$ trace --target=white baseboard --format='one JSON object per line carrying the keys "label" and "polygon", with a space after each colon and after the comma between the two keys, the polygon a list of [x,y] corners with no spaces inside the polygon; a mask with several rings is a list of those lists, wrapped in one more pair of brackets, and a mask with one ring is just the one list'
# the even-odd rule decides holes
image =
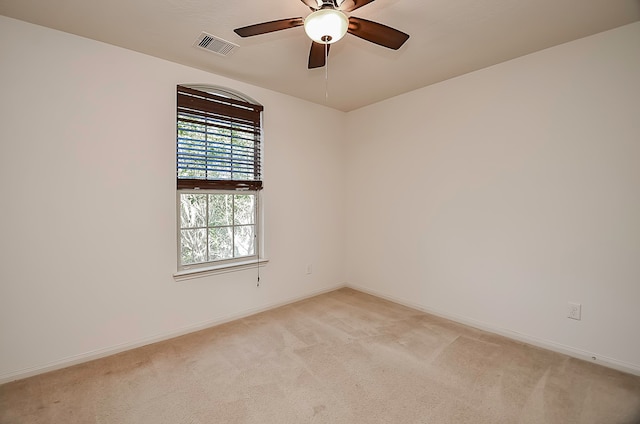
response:
{"label": "white baseboard", "polygon": [[293,297],[281,301],[257,308],[248,309],[231,315],[223,316],[207,321],[184,327],[178,330],[173,331],[156,335],[132,342],[125,343],[72,356],[48,363],[0,375],[0,384],[22,379],[98,359],[140,347],[177,337],[212,327],[260,313],[345,287],[346,286],[342,284],[333,287],[320,290],[313,291],[302,296]]}
{"label": "white baseboard", "polygon": [[572,347],[537,337],[494,326],[490,324],[465,317],[429,308],[411,301],[388,295],[379,291],[352,284],[346,284],[347,287],[415,309],[424,312],[466,325],[492,333],[501,335],[506,337],[512,339],[590,362],[593,362],[623,372],[640,376],[640,365],[629,363]]}

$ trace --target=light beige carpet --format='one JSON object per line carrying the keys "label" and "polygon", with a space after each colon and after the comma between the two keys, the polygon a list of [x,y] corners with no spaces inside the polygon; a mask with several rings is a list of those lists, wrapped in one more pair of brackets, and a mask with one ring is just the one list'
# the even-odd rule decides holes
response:
{"label": "light beige carpet", "polygon": [[439,423],[562,423],[623,424],[640,423],[640,378],[466,327],[349,289],[343,289],[214,328],[73,367],[0,386],[0,423],[5,424],[57,423],[178,424],[237,423]]}

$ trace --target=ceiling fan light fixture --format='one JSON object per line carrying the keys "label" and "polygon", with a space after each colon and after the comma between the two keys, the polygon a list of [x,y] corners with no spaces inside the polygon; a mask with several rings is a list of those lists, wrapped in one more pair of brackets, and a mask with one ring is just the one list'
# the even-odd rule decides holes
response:
{"label": "ceiling fan light fixture", "polygon": [[309,37],[315,42],[325,44],[331,44],[340,40],[347,32],[349,21],[346,15],[341,11],[333,9],[321,9],[312,13],[305,19],[304,24],[305,31]]}

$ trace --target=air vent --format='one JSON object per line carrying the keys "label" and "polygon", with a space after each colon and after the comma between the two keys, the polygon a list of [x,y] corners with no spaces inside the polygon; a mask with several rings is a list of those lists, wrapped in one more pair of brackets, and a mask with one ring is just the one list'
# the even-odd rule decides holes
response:
{"label": "air vent", "polygon": [[198,38],[194,43],[193,46],[207,50],[223,56],[230,56],[239,46],[235,44],[212,35],[204,32],[202,32]]}

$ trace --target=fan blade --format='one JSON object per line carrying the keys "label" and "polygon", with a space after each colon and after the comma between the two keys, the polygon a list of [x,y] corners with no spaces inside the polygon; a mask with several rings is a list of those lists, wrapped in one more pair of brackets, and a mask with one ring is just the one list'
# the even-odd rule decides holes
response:
{"label": "fan blade", "polygon": [[301,0],[303,3],[312,9],[315,10],[320,9],[316,0]]}
{"label": "fan blade", "polygon": [[375,0],[345,0],[340,4],[339,9],[345,12],[351,12],[370,3],[374,1]]}
{"label": "fan blade", "polygon": [[349,20],[348,32],[358,37],[385,47],[396,50],[400,48],[409,37],[409,35],[385,25],[360,18],[350,17]]}
{"label": "fan blade", "polygon": [[267,22],[257,24],[235,29],[234,31],[241,37],[248,37],[287,29],[304,25],[304,19],[300,17],[298,18],[291,18]]}
{"label": "fan blade", "polygon": [[[328,54],[330,48],[330,44],[325,44],[314,42],[312,42],[311,48],[309,56],[308,68],[310,69],[319,68],[325,66],[326,62],[326,57]],[[326,47],[326,54],[325,51],[325,45]]]}

